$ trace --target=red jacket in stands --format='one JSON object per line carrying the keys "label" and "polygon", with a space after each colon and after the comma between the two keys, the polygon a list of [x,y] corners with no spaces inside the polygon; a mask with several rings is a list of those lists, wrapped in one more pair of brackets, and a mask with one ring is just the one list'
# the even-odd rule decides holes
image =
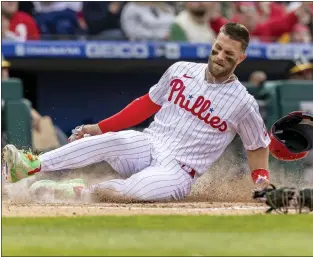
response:
{"label": "red jacket in stands", "polygon": [[10,21],[10,23],[9,30],[17,35],[18,38],[25,40],[37,40],[41,37],[40,36],[39,30],[35,21],[31,16],[23,12],[16,12],[12,17]]}
{"label": "red jacket in stands", "polygon": [[261,8],[262,4],[265,4],[262,2],[255,2],[257,10],[259,14],[259,15],[264,16],[268,16],[269,19],[276,18],[280,17],[286,14],[286,12],[285,8],[281,3],[271,2],[266,2],[268,3],[269,13],[263,12],[265,11]]}
{"label": "red jacket in stands", "polygon": [[[268,20],[267,22],[258,24],[255,26],[254,30],[250,31],[251,38],[257,38],[263,42],[271,42],[275,41],[282,35],[287,32],[290,32],[295,24],[298,22],[298,18],[293,11],[290,13],[286,14],[277,18]],[[223,17],[218,17],[218,18],[210,20],[210,25],[213,30],[218,33],[221,27],[225,24],[231,21]],[[238,22],[238,20],[233,20],[234,22]]]}

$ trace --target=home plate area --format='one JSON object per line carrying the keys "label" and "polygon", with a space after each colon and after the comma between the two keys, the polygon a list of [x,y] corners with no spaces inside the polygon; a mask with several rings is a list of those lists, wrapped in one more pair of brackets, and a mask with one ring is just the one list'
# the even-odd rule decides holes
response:
{"label": "home plate area", "polygon": [[19,203],[8,201],[4,201],[2,204],[2,215],[7,217],[20,216],[24,217],[57,216],[88,216],[111,215],[211,215],[236,215],[259,214],[264,213],[266,209],[262,204],[227,203],[190,202],[170,203],[146,204],[119,204],[109,203],[87,204],[89,205],[80,204],[52,203],[54,204],[40,203]]}

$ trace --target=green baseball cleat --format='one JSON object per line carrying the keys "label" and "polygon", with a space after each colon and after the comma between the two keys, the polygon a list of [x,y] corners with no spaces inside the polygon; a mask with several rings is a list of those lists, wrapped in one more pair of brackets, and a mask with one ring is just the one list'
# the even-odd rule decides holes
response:
{"label": "green baseball cleat", "polygon": [[26,152],[18,149],[13,145],[9,144],[3,148],[3,157],[5,165],[4,170],[4,174],[6,181],[14,183],[20,180],[36,173],[40,171],[41,163],[37,156],[30,152]]}
{"label": "green baseball cleat", "polygon": [[86,184],[84,180],[79,178],[80,179],[73,179],[66,181],[58,182],[50,180],[41,180],[34,183],[33,183],[29,189],[29,192],[32,197],[39,199],[49,198],[53,198],[55,200],[75,199],[79,199],[81,190],[85,188]]}

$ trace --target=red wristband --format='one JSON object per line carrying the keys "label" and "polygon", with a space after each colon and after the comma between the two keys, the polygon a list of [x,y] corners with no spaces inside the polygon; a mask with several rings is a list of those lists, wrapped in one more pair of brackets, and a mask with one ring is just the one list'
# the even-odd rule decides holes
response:
{"label": "red wristband", "polygon": [[269,180],[269,172],[265,169],[257,169],[253,171],[252,170],[251,175],[252,179],[255,184],[259,178],[262,177],[268,180]]}

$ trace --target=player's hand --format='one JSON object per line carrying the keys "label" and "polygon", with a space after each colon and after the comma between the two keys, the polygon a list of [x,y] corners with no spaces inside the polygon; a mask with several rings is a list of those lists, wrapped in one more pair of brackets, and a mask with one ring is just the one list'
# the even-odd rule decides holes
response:
{"label": "player's hand", "polygon": [[102,134],[102,133],[98,125],[99,124],[92,124],[88,125],[84,125],[82,129],[82,133],[84,134],[88,134],[92,136],[98,135]]}
{"label": "player's hand", "polygon": [[98,125],[96,124],[91,124],[89,125],[83,125],[79,126],[72,130],[72,134],[67,141],[72,142],[88,136],[93,136],[102,134],[102,133]]}

